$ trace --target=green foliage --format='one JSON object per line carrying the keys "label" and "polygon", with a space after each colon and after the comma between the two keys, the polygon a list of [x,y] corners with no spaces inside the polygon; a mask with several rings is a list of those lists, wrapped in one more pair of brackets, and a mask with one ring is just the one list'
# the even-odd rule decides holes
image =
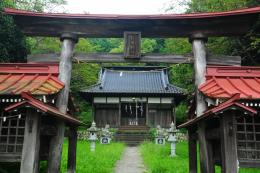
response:
{"label": "green foliage", "polygon": [[[150,142],[144,142],[140,147],[141,154],[143,158],[145,164],[148,168],[148,169],[147,173],[187,173],[188,171],[188,146],[187,142],[183,142],[177,143],[176,150],[177,157],[170,157],[170,146],[168,142],[165,146],[160,146]],[[240,168],[239,173],[260,173],[260,169],[246,168]],[[220,167],[216,166],[216,173],[220,173]],[[199,158],[198,160],[198,169],[199,167]]]}
{"label": "green foliage", "polygon": [[[255,26],[253,26],[251,30],[244,36],[236,38],[210,38],[208,44],[209,52],[220,54],[233,55],[238,55],[242,57],[242,65],[260,65],[260,53],[259,49],[260,49],[259,37],[260,19],[258,18]],[[187,12],[205,12],[226,11],[241,8],[256,6],[260,6],[260,1],[248,0],[195,0],[191,0],[188,4],[189,8]]]}
{"label": "green foliage", "polygon": [[193,66],[189,64],[181,64],[177,65],[173,65],[170,67],[172,67],[169,72],[171,77],[170,80],[170,82],[179,87],[187,89],[188,93],[192,93],[194,92],[193,75]]}
{"label": "green foliage", "polygon": [[59,39],[51,37],[27,37],[27,43],[29,46],[31,54],[35,54],[50,53],[60,53],[61,47],[61,43]]}
{"label": "green foliage", "polygon": [[[112,173],[115,165],[117,161],[121,158],[122,153],[125,147],[125,145],[121,143],[112,143],[108,145],[103,145],[97,142],[96,144],[96,148],[95,152],[90,152],[90,143],[86,141],[82,141],[78,140],[77,145],[77,166],[76,164],[77,173]],[[19,173],[20,164],[18,163],[0,163],[0,173]],[[68,142],[66,139],[64,142],[63,148],[61,168],[61,173],[66,173],[67,168],[68,148]],[[40,173],[46,173],[47,163],[46,161],[41,161],[40,166]]]}
{"label": "green foliage", "polygon": [[92,121],[92,112],[91,105],[84,100],[80,95],[79,92],[80,90],[96,83],[99,70],[100,70],[100,66],[98,64],[94,64],[88,63],[90,64],[83,63],[79,63],[81,64],[73,64],[72,74],[71,83],[71,87],[72,93],[75,99],[75,103],[80,109],[80,111],[78,115],[81,120],[88,125],[90,125]]}
{"label": "green foliage", "polygon": [[20,1],[15,1],[15,4],[17,8],[25,10],[40,12],[46,11],[49,12],[53,12],[60,11],[60,9],[61,5],[65,5],[66,4],[66,0],[18,0]]}
{"label": "green foliage", "polygon": [[[96,149],[94,153],[90,152],[90,143],[85,141],[78,141],[77,150],[77,172],[82,173],[112,173],[117,160],[119,160],[120,159],[125,146],[121,143],[112,143],[108,145],[104,145],[97,143],[96,144]],[[68,143],[66,142],[65,141],[63,149],[62,162],[62,173],[66,173],[67,163],[67,159]]]}
{"label": "green foliage", "polygon": [[[78,118],[87,125],[86,126],[86,127],[90,127],[93,120],[92,116],[93,114],[92,109],[92,105],[82,98],[78,92],[77,93],[73,93],[73,97],[76,99],[74,101],[76,106],[80,109],[78,113],[77,114],[77,118]],[[84,126],[83,128],[85,128]]]}
{"label": "green foliage", "polygon": [[167,53],[180,54],[185,54],[190,53],[192,52],[192,48],[190,43],[189,43],[188,39],[180,38],[173,38],[169,39],[165,39],[165,45],[163,49],[162,50],[163,53]]}
{"label": "green foliage", "polygon": [[157,43],[155,39],[142,39],[141,44],[141,53],[146,54],[144,53],[149,53],[154,52],[155,49],[157,45]]}
{"label": "green foliage", "polygon": [[89,41],[90,40],[84,39],[79,39],[79,40],[75,47],[75,52],[78,53],[89,53],[94,51],[94,48]]}
{"label": "green foliage", "polygon": [[177,105],[175,111],[176,115],[176,119],[177,125],[181,124],[185,122],[186,122],[187,118],[185,117],[187,117],[187,113],[186,112],[188,109],[187,103],[179,103],[181,104]]}
{"label": "green foliage", "polygon": [[77,64],[73,64],[72,74],[71,83],[71,89],[73,92],[77,92],[81,90],[81,89],[94,84],[97,82],[98,74],[98,73],[100,69],[100,65],[92,63],[81,63]]}
{"label": "green foliage", "polygon": [[157,131],[157,129],[155,128],[151,128],[150,127],[149,132],[151,139],[155,139]]}
{"label": "green foliage", "polygon": [[[112,172],[117,160],[119,160],[125,147],[124,144],[120,143],[112,143],[108,145],[103,145],[99,143],[96,143],[96,148],[95,152],[90,152],[90,143],[86,141],[78,141],[77,144],[77,163],[76,168],[78,173],[112,173]],[[66,139],[63,146],[62,160],[61,169],[61,173],[66,173],[67,167],[68,147],[68,143]],[[41,162],[40,173],[44,173],[47,171],[45,171],[47,166],[46,162]]]}
{"label": "green foliage", "polygon": [[209,38],[207,44],[207,48],[209,53],[212,54],[230,55],[232,54],[230,54],[232,51],[232,47],[230,46],[231,42],[230,44],[230,39],[229,39],[225,37],[220,37],[216,38]]}
{"label": "green foliage", "polygon": [[[61,12],[62,8],[63,7],[61,6],[66,4],[66,0],[21,0],[17,1],[14,1],[14,6],[19,9],[31,11],[40,12]],[[43,37],[27,37],[26,42],[28,46],[27,49],[31,54],[44,53],[59,53],[60,51],[60,43],[59,39],[55,38]],[[18,48],[17,46],[17,50],[21,50]]]}
{"label": "green foliage", "polygon": [[90,43],[93,45],[95,53],[96,52],[109,52],[113,49],[118,48],[122,43],[123,39],[112,38],[106,39],[102,39],[92,38],[94,39],[89,39]]}
{"label": "green foliage", "polygon": [[193,0],[187,5],[189,5],[189,9],[188,12],[209,12],[222,11],[226,11],[235,9],[242,8],[247,6],[248,0],[202,0]]}
{"label": "green foliage", "polygon": [[178,156],[173,158],[170,157],[170,146],[168,143],[164,146],[157,145],[153,143],[149,142],[144,142],[140,147],[141,154],[143,158],[145,164],[148,168],[148,173],[187,173],[188,171],[188,158],[187,147],[188,149],[187,143],[178,143],[177,146],[177,150],[176,152]]}
{"label": "green foliage", "polygon": [[5,15],[2,11],[4,7],[13,7],[14,5],[11,0],[4,0],[0,2],[0,53],[0,62],[25,62],[27,53],[25,40],[24,36],[20,31],[15,25],[12,18],[9,16]]}
{"label": "green foliage", "polygon": [[123,53],[124,49],[124,44],[122,41],[119,46],[111,49],[110,52],[111,53]]}

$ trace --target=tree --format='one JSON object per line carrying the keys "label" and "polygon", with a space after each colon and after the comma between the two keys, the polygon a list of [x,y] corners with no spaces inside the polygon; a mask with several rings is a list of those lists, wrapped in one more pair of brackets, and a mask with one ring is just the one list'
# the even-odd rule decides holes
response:
{"label": "tree", "polygon": [[[66,0],[14,0],[14,6],[15,8],[25,10],[39,12],[64,12],[63,5],[66,5]],[[49,53],[56,52],[54,53],[60,52],[60,42],[58,38],[44,37],[27,37],[26,41],[28,46],[27,48],[28,52],[33,53]]]}
{"label": "tree", "polygon": [[[209,53],[210,52],[221,54],[234,55],[238,55],[242,57],[242,65],[260,65],[260,50],[259,52],[260,45],[259,37],[260,25],[260,17],[258,20],[252,28],[245,36],[234,38],[228,38],[224,37],[220,38],[210,38],[208,44]],[[256,6],[260,6],[260,1],[248,0],[193,0],[188,4],[189,8],[187,12],[207,12],[222,11],[226,11],[235,9]]]}
{"label": "tree", "polygon": [[172,38],[170,39],[166,39],[165,41],[165,45],[162,49],[161,52],[165,53],[180,54],[186,54],[191,53],[192,50],[191,45],[188,41],[188,39],[178,38]]}
{"label": "tree", "polygon": [[18,28],[16,26],[13,21],[11,17],[4,14],[3,12],[3,8],[8,7],[13,7],[14,5],[11,0],[4,0],[0,2],[0,39],[0,62],[25,62],[26,60],[27,52],[25,38]]}
{"label": "tree", "polygon": [[64,8],[63,10],[62,5],[65,5],[67,3],[66,0],[14,0],[14,4],[17,6],[15,7],[21,9],[26,10],[40,12],[64,12]]}

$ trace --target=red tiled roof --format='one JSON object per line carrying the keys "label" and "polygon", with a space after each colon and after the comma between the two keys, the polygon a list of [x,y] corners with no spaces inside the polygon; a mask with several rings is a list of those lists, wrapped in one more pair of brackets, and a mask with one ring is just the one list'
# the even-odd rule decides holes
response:
{"label": "red tiled roof", "polygon": [[240,99],[260,99],[260,67],[245,67],[247,66],[241,67],[219,66],[208,66],[206,72],[206,82],[199,87],[199,90],[207,96],[209,97],[216,98],[229,98],[233,96],[234,94],[239,93],[240,95]]}
{"label": "red tiled roof", "polygon": [[39,110],[43,112],[45,112],[56,117],[57,118],[59,118],[71,123],[78,125],[83,124],[81,121],[71,115],[62,113],[56,108],[52,106],[46,104],[32,97],[30,94],[26,93],[22,92],[24,93],[21,93],[21,97],[26,100],[24,100],[21,102],[16,103],[9,106],[5,108],[5,111],[9,111],[8,112],[21,107],[28,106],[28,105]]}
{"label": "red tiled roof", "polygon": [[0,95],[19,94],[23,92],[30,92],[31,94],[40,95],[54,94],[60,91],[65,85],[58,79],[59,68],[58,64],[32,64],[20,63],[6,64],[2,63],[4,64],[0,64]]}
{"label": "red tiled roof", "polygon": [[183,128],[188,127],[193,125],[199,121],[204,120],[211,117],[220,112],[230,109],[235,108],[242,109],[246,112],[250,114],[257,114],[257,111],[254,109],[250,107],[244,105],[236,101],[240,98],[240,95],[238,94],[236,94],[233,96],[228,100],[215,107],[208,110],[202,115],[188,121],[184,123],[177,127],[179,128]]}

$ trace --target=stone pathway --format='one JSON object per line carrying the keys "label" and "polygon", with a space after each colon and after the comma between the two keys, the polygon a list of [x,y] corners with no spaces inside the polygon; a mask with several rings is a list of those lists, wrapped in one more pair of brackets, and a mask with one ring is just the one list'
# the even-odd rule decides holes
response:
{"label": "stone pathway", "polygon": [[126,148],[122,157],[121,160],[118,161],[115,169],[115,173],[142,173],[146,172],[146,170],[142,160],[140,152],[138,151],[138,147],[126,147]]}

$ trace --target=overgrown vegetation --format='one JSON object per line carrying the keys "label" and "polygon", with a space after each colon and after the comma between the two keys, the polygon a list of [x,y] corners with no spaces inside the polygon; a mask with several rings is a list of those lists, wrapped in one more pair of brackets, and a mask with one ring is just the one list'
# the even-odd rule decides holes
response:
{"label": "overgrown vegetation", "polygon": [[[124,149],[124,144],[120,143],[112,143],[108,145],[104,145],[100,144],[97,141],[95,153],[90,152],[90,143],[85,141],[78,141],[77,150],[77,173],[112,173],[117,160],[121,158],[122,153]],[[66,141],[64,144],[62,156],[62,173],[66,173],[67,167],[67,152],[68,144]]]}
{"label": "overgrown vegetation", "polygon": [[[86,141],[83,141],[79,140],[77,144],[77,163],[76,167],[77,169],[77,173],[112,173],[117,160],[119,160],[121,156],[124,149],[125,145],[121,143],[113,143],[106,145],[102,145],[97,142],[95,152],[90,152],[90,143]],[[0,173],[19,173],[20,164],[18,163],[0,163]],[[61,170],[62,173],[66,173],[67,167],[68,142],[65,140],[63,147],[62,159]],[[41,161],[40,168],[40,173],[46,173],[47,162],[45,161]]]}
{"label": "overgrown vegetation", "polygon": [[4,14],[3,15],[2,9],[6,7],[13,7],[14,3],[10,0],[3,0],[5,1],[0,1],[0,62],[25,62],[26,60],[27,52],[25,38],[18,28],[15,25],[12,18],[11,17]]}
{"label": "overgrown vegetation", "polygon": [[[144,160],[144,162],[148,169],[148,173],[187,173],[188,171],[188,147],[187,142],[181,142],[177,144],[177,148],[176,152],[177,156],[172,158],[171,156],[170,158],[170,146],[171,145],[167,144],[164,146],[160,146],[150,142],[144,142],[140,147],[141,154]],[[249,169],[241,168],[239,172],[240,173],[260,173],[260,169]],[[216,167],[216,173],[220,173],[220,167]]]}

